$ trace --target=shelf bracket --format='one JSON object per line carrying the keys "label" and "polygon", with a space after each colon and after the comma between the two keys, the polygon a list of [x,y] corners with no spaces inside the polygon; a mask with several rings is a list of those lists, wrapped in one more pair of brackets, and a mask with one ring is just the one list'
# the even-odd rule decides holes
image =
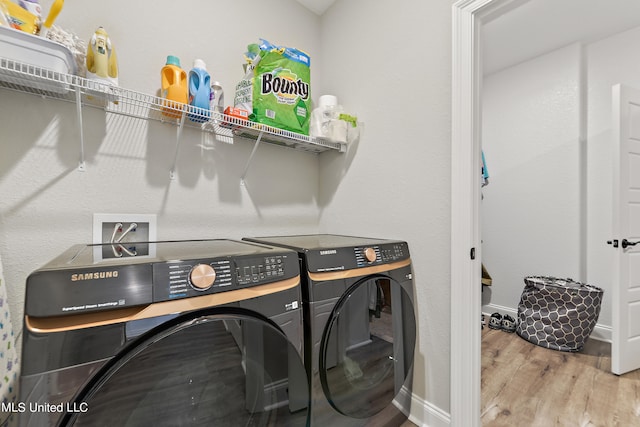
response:
{"label": "shelf bracket", "polygon": [[76,108],[78,129],[79,133],[80,145],[80,158],[78,168],[78,170],[82,172],[86,171],[84,148],[83,120],[82,119],[82,109],[81,90],[80,86],[76,86],[75,91]]}
{"label": "shelf bracket", "polygon": [[259,144],[263,135],[263,132],[260,132],[257,138],[252,151],[246,164],[245,168],[241,177],[241,185],[244,186],[245,184],[245,178],[249,169],[251,163]]}
{"label": "shelf bracket", "polygon": [[186,115],[186,111],[183,111],[178,125],[176,139],[176,144],[174,156],[173,163],[172,167],[170,171],[170,180],[175,180],[176,176],[176,169],[178,156],[180,147],[180,143],[182,136]]}

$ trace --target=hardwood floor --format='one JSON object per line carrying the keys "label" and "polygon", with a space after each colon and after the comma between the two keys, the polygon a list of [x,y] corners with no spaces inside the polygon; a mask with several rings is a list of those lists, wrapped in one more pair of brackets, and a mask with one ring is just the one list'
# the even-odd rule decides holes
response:
{"label": "hardwood floor", "polygon": [[485,327],[482,333],[482,369],[481,417],[483,426],[507,427],[541,426],[614,426],[619,427],[640,426],[640,370],[620,376],[610,373],[610,344],[589,339],[580,353],[571,353],[549,350],[530,343],[516,335]]}

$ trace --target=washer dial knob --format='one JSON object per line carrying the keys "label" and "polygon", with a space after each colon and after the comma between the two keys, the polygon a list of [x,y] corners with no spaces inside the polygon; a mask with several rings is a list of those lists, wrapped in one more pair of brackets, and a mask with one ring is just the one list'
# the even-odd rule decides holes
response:
{"label": "washer dial knob", "polygon": [[364,249],[364,255],[367,261],[370,263],[374,262],[376,259],[376,251],[372,248],[369,247]]}
{"label": "washer dial knob", "polygon": [[205,290],[211,287],[215,281],[216,275],[214,268],[210,265],[206,264],[197,264],[191,271],[189,275],[190,282],[192,286],[198,290]]}

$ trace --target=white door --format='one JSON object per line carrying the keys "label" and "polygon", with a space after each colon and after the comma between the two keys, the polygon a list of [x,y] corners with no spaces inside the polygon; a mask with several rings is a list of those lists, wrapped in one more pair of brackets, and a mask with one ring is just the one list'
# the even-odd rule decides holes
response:
{"label": "white door", "polygon": [[612,333],[612,373],[619,375],[640,368],[640,90],[616,84],[613,88],[613,124],[614,142],[613,195],[613,235],[612,244],[615,250],[613,274]]}

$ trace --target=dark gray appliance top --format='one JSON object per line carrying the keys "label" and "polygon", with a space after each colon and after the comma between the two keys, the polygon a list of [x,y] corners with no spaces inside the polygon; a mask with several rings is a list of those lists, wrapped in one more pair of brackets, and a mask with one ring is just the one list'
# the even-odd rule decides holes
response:
{"label": "dark gray appliance top", "polygon": [[333,249],[360,246],[370,246],[378,244],[400,242],[392,240],[371,238],[340,235],[328,234],[315,234],[311,235],[276,236],[249,238],[248,241],[260,242],[287,247],[299,251],[317,250],[326,249]]}

